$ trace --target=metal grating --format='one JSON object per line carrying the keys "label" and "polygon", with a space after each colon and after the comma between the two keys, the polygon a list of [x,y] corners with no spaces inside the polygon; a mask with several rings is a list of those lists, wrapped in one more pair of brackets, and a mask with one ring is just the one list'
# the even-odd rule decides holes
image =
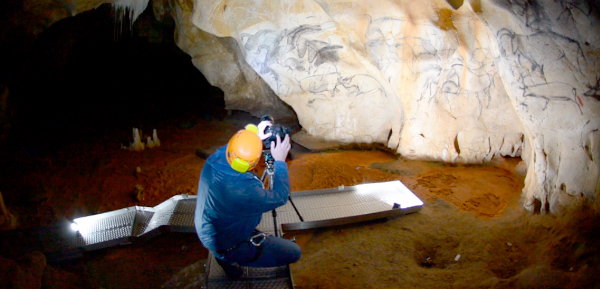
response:
{"label": "metal grating", "polygon": [[194,216],[196,204],[196,198],[192,199],[186,199],[178,201],[173,213],[173,215],[169,222],[169,225],[176,226],[194,226]]}
{"label": "metal grating", "polygon": [[302,208],[301,211],[306,222],[307,221],[314,221],[332,219],[347,217],[358,215],[363,215],[371,213],[376,212],[391,210],[393,206],[388,204],[376,203],[356,203],[352,204],[348,204],[344,206],[318,207],[319,208]]}
{"label": "metal grating", "polygon": [[176,206],[177,202],[171,198],[153,208],[155,212],[152,218],[146,228],[146,229],[142,235],[148,233],[153,230],[157,229],[161,226],[168,225]]}
{"label": "metal grating", "polygon": [[132,226],[123,226],[125,227],[120,227],[108,230],[99,231],[86,234],[80,234],[79,236],[85,246],[88,246],[100,243],[131,237]]}
{"label": "metal grating", "polygon": [[135,218],[135,222],[134,227],[133,236],[138,236],[144,233],[146,230],[154,214],[154,210],[149,208],[136,207],[137,210]]}
{"label": "metal grating", "polygon": [[224,271],[216,261],[214,255],[210,254],[206,264],[207,268],[207,271],[205,288],[215,289],[248,288],[282,289],[290,288],[294,288],[290,270],[288,266],[267,268],[262,268],[242,267],[244,274],[240,279],[232,280],[227,278]]}
{"label": "metal grating", "polygon": [[78,241],[85,246],[87,246],[119,239],[131,237],[133,230],[133,226],[136,213],[135,207],[132,207],[110,212],[77,219],[75,221],[79,228]]}
{"label": "metal grating", "polygon": [[[401,215],[417,212],[424,203],[399,181],[387,182],[309,191],[293,192],[291,198],[304,219],[302,223],[290,201],[277,209],[278,232],[336,225]],[[80,226],[79,232],[75,234],[55,231],[46,232],[39,237],[47,251],[61,250],[67,252],[100,249],[128,242],[133,238],[143,237],[150,238],[166,231],[195,232],[194,219],[196,196],[177,195],[154,207],[131,207],[81,218],[75,220]],[[262,231],[274,232],[272,211],[264,213],[261,221],[257,228]]]}
{"label": "metal grating", "polygon": [[360,185],[348,187],[341,186],[337,188],[297,192],[292,194],[292,199],[304,218],[304,222],[290,223],[282,223],[282,229],[287,230],[296,230],[344,224],[401,215],[416,212],[422,207],[423,202],[399,181],[386,182]]}
{"label": "metal grating", "polygon": [[[277,215],[278,228],[278,232],[282,232],[282,224],[293,223],[300,222],[298,215],[289,201],[285,205],[280,207],[276,209]],[[272,211],[264,213],[262,217],[261,221],[257,227],[258,230],[265,232],[272,233],[274,232],[273,227],[274,225],[273,220]]]}
{"label": "metal grating", "polygon": [[260,268],[247,268],[250,270],[247,270],[246,274],[247,278],[261,278],[265,279],[280,278],[287,278],[288,272],[289,271],[288,267],[284,266],[280,267]]}

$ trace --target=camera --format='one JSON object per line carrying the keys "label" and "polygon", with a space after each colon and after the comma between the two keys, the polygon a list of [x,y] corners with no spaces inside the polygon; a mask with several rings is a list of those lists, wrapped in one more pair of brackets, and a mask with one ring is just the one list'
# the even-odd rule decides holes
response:
{"label": "camera", "polygon": [[260,121],[264,121],[266,120],[270,121],[273,125],[267,127],[264,132],[265,134],[269,133],[273,134],[271,136],[263,140],[263,144],[265,148],[270,149],[271,143],[272,142],[276,142],[276,138],[278,135],[282,141],[285,137],[285,136],[291,133],[291,129],[284,126],[274,124],[274,119],[270,116],[263,116]]}
{"label": "camera", "polygon": [[268,149],[270,149],[271,143],[272,142],[276,142],[276,138],[278,134],[281,140],[283,140],[284,139],[286,135],[290,134],[290,129],[286,127],[278,125],[273,125],[271,126],[270,126],[265,129],[265,133],[272,133],[272,135],[264,140],[263,141],[264,146]]}

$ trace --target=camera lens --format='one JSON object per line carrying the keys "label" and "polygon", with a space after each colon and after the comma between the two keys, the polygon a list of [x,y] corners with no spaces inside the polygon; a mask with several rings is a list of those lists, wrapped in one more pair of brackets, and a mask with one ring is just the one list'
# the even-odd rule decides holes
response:
{"label": "camera lens", "polygon": [[271,142],[275,142],[277,138],[278,135],[282,141],[285,137],[287,135],[290,133],[290,129],[279,125],[272,125],[265,130],[265,133],[269,133],[269,131],[272,135],[263,141],[263,145],[268,149],[270,148]]}

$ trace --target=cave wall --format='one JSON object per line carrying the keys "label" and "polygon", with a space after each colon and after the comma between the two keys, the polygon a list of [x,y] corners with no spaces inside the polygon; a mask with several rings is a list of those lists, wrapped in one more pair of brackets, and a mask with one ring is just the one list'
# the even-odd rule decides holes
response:
{"label": "cave wall", "polygon": [[523,158],[528,162],[528,172],[524,191],[525,205],[530,208],[538,200],[551,211],[556,212],[583,199],[595,200],[600,192],[600,146],[599,128],[600,124],[599,66],[598,55],[600,42],[597,1],[579,1],[534,2],[526,1],[498,1],[489,13],[483,13],[483,17],[496,37],[499,53],[498,64],[502,81],[506,87],[516,112],[527,132],[527,144]]}
{"label": "cave wall", "polygon": [[[401,0],[346,1],[342,0],[302,1],[154,0],[151,5],[156,18],[171,17],[176,21],[175,40],[180,48],[192,57],[193,63],[213,85],[223,89],[227,108],[244,110],[259,116],[267,113],[279,117],[296,115],[306,133],[316,138],[346,142],[383,143],[406,158],[465,163],[483,163],[497,156],[522,157],[528,168],[523,195],[526,209],[557,212],[584,201],[594,201],[600,193],[600,84],[598,70],[600,35],[598,21],[598,4],[592,1],[479,0],[446,2],[442,0],[415,1]],[[98,1],[70,0],[48,1],[46,14],[30,13],[46,20],[45,25],[64,15],[73,15],[99,5]],[[138,8],[143,0],[120,1],[114,4]]]}
{"label": "cave wall", "polygon": [[294,109],[303,128],[313,137],[346,142],[383,142],[405,157],[450,162],[479,163],[490,160],[495,156],[522,156],[528,167],[523,197],[526,209],[557,212],[584,199],[594,200],[600,192],[598,135],[600,105],[598,93],[598,57],[599,31],[597,5],[590,1],[474,1],[452,6],[445,1],[197,1],[193,5],[192,23],[198,28],[215,36],[235,39],[239,48],[231,53],[243,58],[280,98]]}
{"label": "cave wall", "polygon": [[282,101],[278,97],[268,84],[261,79],[260,75],[249,66],[239,54],[238,43],[231,37],[219,37],[199,29],[191,22],[193,9],[192,1],[181,1],[176,3],[169,1],[153,1],[154,15],[160,18],[172,16],[176,22],[175,41],[180,48],[192,57],[192,62],[205,76],[211,85],[218,87],[223,91],[227,110],[241,110],[249,112],[258,118],[268,114],[278,119],[287,118],[296,118],[294,111]]}

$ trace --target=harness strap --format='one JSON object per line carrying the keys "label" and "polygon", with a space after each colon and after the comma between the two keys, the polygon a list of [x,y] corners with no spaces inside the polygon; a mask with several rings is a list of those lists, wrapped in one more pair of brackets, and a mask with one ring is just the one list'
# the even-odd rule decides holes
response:
{"label": "harness strap", "polygon": [[241,242],[237,244],[230,248],[222,250],[217,250],[218,253],[223,255],[230,252],[235,250],[240,247],[240,245],[244,242]]}
{"label": "harness strap", "polygon": [[[254,246],[259,248],[259,249],[262,254],[262,243],[266,240],[269,235],[268,233],[261,232],[257,230],[254,231],[258,234],[256,234],[252,236],[247,240],[241,242],[227,249],[216,251],[220,254],[225,254],[233,251],[240,247],[242,243],[247,242],[248,242]],[[253,260],[259,258],[255,256]]]}
{"label": "harness strap", "polygon": [[254,262],[259,259],[263,252],[263,247],[264,246],[261,245],[257,246],[257,250],[255,256],[248,262]]}
{"label": "harness strap", "polygon": [[259,259],[263,252],[263,247],[262,245],[264,241],[268,238],[269,234],[255,230],[255,234],[256,232],[258,234],[253,235],[249,240],[251,244],[258,248],[257,249],[256,252],[254,256],[249,262],[253,262]]}

